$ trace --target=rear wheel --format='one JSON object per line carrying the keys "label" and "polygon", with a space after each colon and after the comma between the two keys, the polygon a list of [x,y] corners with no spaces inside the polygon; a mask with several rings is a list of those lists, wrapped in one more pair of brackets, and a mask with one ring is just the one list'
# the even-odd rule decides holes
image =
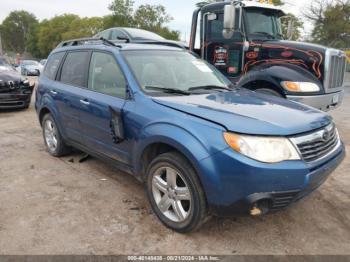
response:
{"label": "rear wheel", "polygon": [[269,95],[275,96],[278,97],[283,97],[280,93],[272,89],[268,88],[258,88],[260,89],[256,89],[255,92],[264,94]]}
{"label": "rear wheel", "polygon": [[194,169],[183,156],[175,152],[169,152],[158,156],[150,163],[147,173],[147,181],[146,186],[148,197],[154,212],[164,225],[180,233],[184,233],[196,230],[206,221],[207,215],[205,196]]}
{"label": "rear wheel", "polygon": [[70,152],[70,148],[65,144],[58,128],[55,121],[51,115],[52,114],[46,114],[43,118],[42,122],[42,126],[44,141],[48,151],[52,156],[58,157],[63,156],[69,153]]}

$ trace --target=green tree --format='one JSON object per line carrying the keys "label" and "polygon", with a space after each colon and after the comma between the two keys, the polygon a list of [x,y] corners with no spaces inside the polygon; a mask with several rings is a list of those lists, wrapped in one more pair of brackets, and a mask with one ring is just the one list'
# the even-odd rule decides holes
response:
{"label": "green tree", "polygon": [[178,40],[180,36],[180,32],[169,29],[166,25],[173,19],[166,11],[165,7],[161,5],[154,5],[146,4],[139,6],[135,11],[134,5],[134,1],[130,0],[114,0],[108,8],[112,11],[112,15],[107,16],[103,18],[103,28],[120,27],[135,27],[151,31],[156,33],[168,39]]}
{"label": "green tree", "polygon": [[[66,14],[59,16],[57,16],[49,20],[45,20],[41,23],[37,32],[37,47],[40,51],[40,57],[46,57],[50,52],[54,48],[62,41],[76,38],[91,37],[97,33],[104,29],[104,19],[100,17],[84,18],[80,18],[79,16],[71,14]],[[37,52],[35,56],[38,56]]]}
{"label": "green tree", "polygon": [[69,27],[68,31],[63,33],[62,35],[62,39],[64,40],[77,38],[86,37],[90,37],[96,34],[104,29],[103,24],[104,26],[104,23],[103,18],[97,17],[93,17],[91,18],[78,18],[73,20]]}
{"label": "green tree", "polygon": [[163,25],[169,23],[173,19],[170,15],[166,13],[165,7],[161,5],[152,5],[146,4],[138,7],[134,14],[133,19],[137,27],[154,32],[162,36],[167,39],[178,40],[179,38],[179,32],[171,30]]}
{"label": "green tree", "polygon": [[112,16],[109,17],[110,21],[108,22],[111,23],[121,27],[127,27],[125,26],[132,27],[134,24],[133,14],[134,8],[134,1],[132,0],[114,0],[109,6],[109,10],[112,11]]}
{"label": "green tree", "polygon": [[293,20],[293,24],[294,28],[293,34],[290,40],[294,40],[295,41],[300,40],[304,24],[301,19],[300,19],[293,14],[292,13],[288,13],[286,16],[281,18],[282,33],[285,38],[287,38],[288,24],[290,20]]}
{"label": "green tree", "polygon": [[314,26],[311,36],[313,41],[317,43],[334,47],[339,48],[344,48],[349,47],[350,43],[350,0],[337,0],[334,4],[334,1],[318,0],[312,3],[305,14],[306,18],[313,22]]}
{"label": "green tree", "polygon": [[38,33],[40,29],[40,24],[38,23],[39,24],[34,24],[29,27],[29,33],[26,42],[26,48],[29,53],[33,56],[38,58],[41,57],[41,53],[39,48],[38,45]]}
{"label": "green tree", "polygon": [[36,26],[38,25],[38,21],[34,15],[25,11],[13,11],[5,18],[1,26],[1,33],[3,44],[4,49],[9,51],[13,51],[19,53],[23,53],[26,49],[26,43],[32,31],[34,31]]}
{"label": "green tree", "polygon": [[63,37],[66,32],[69,32],[71,25],[74,21],[80,19],[79,16],[70,14],[65,14],[60,16],[56,16],[50,20],[46,20],[42,21],[38,35],[38,47],[41,51],[42,56],[46,56],[63,40],[67,40]]}

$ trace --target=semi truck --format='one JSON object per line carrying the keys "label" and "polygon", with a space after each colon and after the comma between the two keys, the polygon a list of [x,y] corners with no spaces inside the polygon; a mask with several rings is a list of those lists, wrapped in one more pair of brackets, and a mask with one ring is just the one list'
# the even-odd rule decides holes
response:
{"label": "semi truck", "polygon": [[[343,86],[346,64],[346,55],[342,51],[314,44],[287,40],[291,38],[293,31],[293,19],[288,17],[281,8],[264,1],[219,1],[214,3],[206,4],[194,11],[193,15],[189,48],[220,70],[225,75],[236,85],[266,94],[283,97],[295,101],[303,103],[324,111],[336,108],[342,102],[344,91]],[[285,40],[282,32],[281,19],[288,19],[288,35]]]}

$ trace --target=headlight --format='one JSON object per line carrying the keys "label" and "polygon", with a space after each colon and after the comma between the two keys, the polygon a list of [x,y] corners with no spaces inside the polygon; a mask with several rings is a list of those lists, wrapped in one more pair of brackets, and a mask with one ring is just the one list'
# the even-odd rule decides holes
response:
{"label": "headlight", "polygon": [[224,132],[224,137],[228,145],[236,151],[250,158],[257,160],[261,162],[270,163],[274,163],[281,162],[287,160],[299,160],[300,157],[297,151],[290,141],[289,139],[281,137],[263,137],[257,136],[241,135],[232,133]]}
{"label": "headlight", "polygon": [[282,86],[289,91],[294,92],[316,92],[320,91],[320,89],[318,85],[314,83],[308,82],[298,82],[285,81],[281,82]]}

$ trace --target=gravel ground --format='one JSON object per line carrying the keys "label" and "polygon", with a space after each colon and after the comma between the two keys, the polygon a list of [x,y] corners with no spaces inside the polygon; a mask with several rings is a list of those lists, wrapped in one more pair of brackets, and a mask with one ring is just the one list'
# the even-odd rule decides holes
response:
{"label": "gravel ground", "polygon": [[[0,254],[217,254],[350,254],[350,167],[349,156],[321,188],[302,201],[297,203],[285,211],[256,218],[248,217],[225,219],[215,218],[210,221],[198,232],[186,235],[177,234],[165,228],[152,213],[142,185],[130,176],[114,169],[97,159],[90,159],[83,163],[79,163],[79,153],[59,159],[51,157],[45,150],[40,129],[33,106],[28,111],[0,112]],[[332,112],[348,152],[350,148],[350,92],[347,93],[343,106]]]}

